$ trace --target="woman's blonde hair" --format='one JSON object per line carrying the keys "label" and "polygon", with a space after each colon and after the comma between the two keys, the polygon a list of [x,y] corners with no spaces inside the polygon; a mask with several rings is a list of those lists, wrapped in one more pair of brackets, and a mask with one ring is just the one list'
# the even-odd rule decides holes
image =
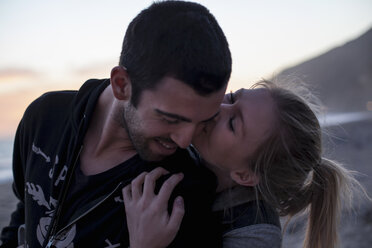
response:
{"label": "woman's blonde hair", "polygon": [[[281,216],[287,216],[291,217],[307,209],[309,210],[309,214],[304,247],[309,248],[317,247],[324,248],[331,248],[337,245],[337,227],[341,206],[341,198],[351,202],[353,188],[360,185],[354,178],[352,173],[336,162],[322,157],[322,132],[318,119],[312,106],[319,106],[316,98],[302,85],[284,85],[263,80],[255,84],[253,88],[263,87],[269,91],[274,103],[274,112],[277,118],[272,134],[256,151],[250,159],[250,167],[260,177],[260,181],[255,190],[259,196],[276,208]],[[294,87],[301,91],[293,92]]]}

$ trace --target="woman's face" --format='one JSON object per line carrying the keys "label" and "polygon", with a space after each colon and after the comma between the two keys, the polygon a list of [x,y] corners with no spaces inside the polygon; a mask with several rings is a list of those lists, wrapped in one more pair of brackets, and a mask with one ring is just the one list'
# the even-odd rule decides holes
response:
{"label": "woman's face", "polygon": [[199,127],[193,138],[193,144],[200,153],[203,159],[210,164],[218,167],[223,170],[232,171],[246,168],[248,159],[255,151],[258,146],[269,136],[275,124],[275,120],[273,108],[273,101],[267,89],[259,88],[261,89],[240,89],[234,93],[225,95],[223,102],[221,105],[219,115],[213,120]]}

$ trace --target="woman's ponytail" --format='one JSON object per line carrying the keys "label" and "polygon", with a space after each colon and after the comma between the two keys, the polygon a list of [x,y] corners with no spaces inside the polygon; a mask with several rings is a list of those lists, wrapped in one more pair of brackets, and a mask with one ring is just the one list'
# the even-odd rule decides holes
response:
{"label": "woman's ponytail", "polygon": [[311,248],[315,247],[324,248],[330,248],[335,247],[338,241],[337,229],[341,208],[341,200],[345,200],[346,203],[351,204],[352,190],[355,184],[359,185],[350,172],[334,161],[323,158],[320,163],[314,166],[311,186],[312,192],[308,223],[304,244],[304,248]]}
{"label": "woman's ponytail", "polygon": [[[320,125],[314,110],[318,108],[317,100],[307,89],[299,84],[278,85],[267,81],[261,81],[252,87],[262,87],[268,89],[275,103],[274,112],[277,118],[274,130],[269,138],[258,147],[255,154],[251,156],[250,165],[251,169],[260,175],[260,181],[256,188],[259,196],[278,210],[279,215],[289,217],[288,221],[294,216],[308,209],[309,214],[304,248],[334,248],[337,243],[337,228],[340,216],[341,202],[346,204],[350,207],[353,194],[361,192],[369,199],[363,188],[354,176],[355,173],[346,169],[341,165],[331,160],[323,158],[322,133]],[[297,89],[295,94],[292,89]]]}

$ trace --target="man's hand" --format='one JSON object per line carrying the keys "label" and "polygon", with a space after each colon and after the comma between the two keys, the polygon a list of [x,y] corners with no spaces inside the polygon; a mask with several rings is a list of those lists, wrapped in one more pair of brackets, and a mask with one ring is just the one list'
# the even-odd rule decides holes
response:
{"label": "man's hand", "polygon": [[169,173],[163,168],[159,167],[148,173],[146,172],[141,174],[122,190],[124,201],[128,227],[130,240],[130,248],[162,248],[168,246],[175,237],[179,229],[184,213],[183,197],[179,196],[175,199],[171,215],[168,212],[168,202],[171,194],[175,187],[183,178],[183,173],[173,175],[164,182],[160,189],[158,194],[154,193],[156,180],[160,177]]}

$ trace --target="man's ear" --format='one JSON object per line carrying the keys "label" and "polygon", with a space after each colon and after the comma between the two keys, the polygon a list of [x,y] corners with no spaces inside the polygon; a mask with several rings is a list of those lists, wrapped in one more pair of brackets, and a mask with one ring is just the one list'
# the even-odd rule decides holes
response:
{"label": "man's ear", "polygon": [[131,82],[129,76],[125,67],[121,66],[115,66],[111,71],[110,81],[112,88],[113,93],[115,97],[119,100],[129,100],[131,95]]}
{"label": "man's ear", "polygon": [[249,169],[245,169],[243,170],[235,170],[231,172],[230,171],[230,176],[232,179],[234,181],[240,185],[247,186],[256,186],[259,182],[259,176],[254,173],[250,170]]}

